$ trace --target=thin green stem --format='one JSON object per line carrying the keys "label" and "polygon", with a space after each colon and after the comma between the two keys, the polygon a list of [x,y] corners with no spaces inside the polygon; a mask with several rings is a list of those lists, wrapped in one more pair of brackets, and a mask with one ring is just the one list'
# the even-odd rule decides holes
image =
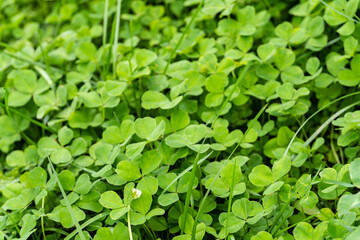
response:
{"label": "thin green stem", "polygon": [[185,29],[175,47],[172,51],[169,58],[166,66],[163,72],[163,74],[167,74],[166,73],[171,62],[176,53],[177,50],[181,44],[185,36],[189,30],[192,24],[196,18],[202,7],[204,3],[204,0],[202,0],[195,12],[190,21],[188,25],[186,25]]}
{"label": "thin green stem", "polygon": [[109,0],[105,0],[104,12],[103,25],[103,37],[102,42],[104,48],[106,44],[107,34],[108,18],[108,16]]}
{"label": "thin green stem", "polygon": [[[83,229],[87,227],[89,225],[95,222],[104,217],[108,216],[110,212],[108,211],[104,212],[103,212],[91,218],[81,225],[80,228]],[[65,234],[67,235],[67,237],[63,239],[65,240],[69,240],[77,234],[78,230],[77,229],[75,230],[69,234]]]}
{"label": "thin green stem", "polygon": [[128,214],[127,219],[128,217],[127,221],[128,219],[128,228],[130,240],[133,240],[132,232],[131,227],[130,215],[131,207],[130,209],[130,205],[129,203],[128,210]]}
{"label": "thin green stem", "polygon": [[[282,233],[285,232],[290,229],[294,227],[301,222],[298,222],[294,224],[293,224],[290,226],[283,229],[276,234],[276,236],[278,236]],[[302,222],[306,222],[306,221],[311,219],[315,217],[315,215],[312,215],[306,218],[301,221]]]}
{"label": "thin green stem", "polygon": [[[44,240],[46,240],[46,236],[44,228],[44,216],[41,216],[41,225],[43,237]],[[45,209],[44,207],[45,205],[45,197],[43,197],[42,200],[42,209],[46,210]]]}
{"label": "thin green stem", "polygon": [[[28,120],[32,123],[52,133],[56,134],[58,132],[50,128],[44,124],[31,118],[28,116],[20,112],[19,111],[12,108],[9,108],[9,112],[10,111]],[[0,103],[0,106],[5,108],[5,105],[2,103]]]}
{"label": "thin green stem", "polygon": [[225,236],[227,236],[228,232],[229,222],[229,218],[231,210],[233,196],[234,182],[235,177],[236,173],[236,158],[235,158],[233,170],[232,175],[231,185],[230,190],[228,206],[227,213],[227,217],[225,231]]}
{"label": "thin green stem", "polygon": [[116,70],[117,54],[118,39],[120,26],[120,20],[121,10],[121,6],[122,0],[117,0],[116,20],[115,31],[115,35],[113,47],[112,52],[113,50],[113,78],[115,79],[116,74]]}
{"label": "thin green stem", "polygon": [[62,195],[65,202],[65,204],[70,214],[72,220],[77,230],[77,234],[78,233],[81,240],[86,240],[85,236],[82,230],[74,212],[71,205],[69,200],[64,190],[60,181],[53,165],[49,157],[48,158],[48,162],[50,167],[49,170],[50,174],[54,176]]}
{"label": "thin green stem", "polygon": [[[185,200],[184,210],[183,215],[185,216],[184,219],[181,229],[181,234],[182,234],[186,224],[188,208],[190,200],[190,198],[192,194],[192,188],[193,184],[196,174],[196,168],[199,157],[201,151],[199,151],[196,156],[194,161],[193,166],[191,174],[189,181],[188,189]],[[234,93],[236,89],[244,78],[252,63],[248,63],[242,71],[240,75],[230,93],[222,105],[220,109],[217,113],[212,123],[211,128],[212,129],[217,119],[218,119],[226,105],[230,100]],[[206,136],[202,142],[200,148],[202,148],[205,142],[208,133],[207,132]],[[210,119],[207,124],[205,125],[209,125]],[[194,226],[196,226],[196,222],[195,220]]]}
{"label": "thin green stem", "polygon": [[[224,163],[219,170],[215,176],[205,195],[202,199],[200,203],[199,207],[194,223],[195,223],[193,227],[192,232],[191,240],[195,240],[196,226],[195,226],[202,211],[205,201],[207,198],[216,179],[219,177],[222,170],[226,164]],[[242,136],[233,150],[226,160],[229,160],[240,146],[243,141],[247,135],[249,131],[253,126],[254,124],[259,118],[265,110],[266,109],[268,105],[266,105],[261,108],[261,109],[257,114],[253,120],[250,125]]]}
{"label": "thin green stem", "polygon": [[[278,214],[275,218],[274,222],[273,222],[271,227],[269,231],[274,237],[282,224],[276,225],[279,220],[283,215],[286,209],[290,204],[293,199],[297,193],[297,189],[295,189],[295,190],[291,195],[287,201],[283,206]],[[310,183],[307,187],[306,192],[311,189],[311,185],[312,186],[315,179],[318,175],[322,167],[321,165],[320,167]]]}
{"label": "thin green stem", "polygon": [[359,21],[348,16],[344,13],[336,9],[328,4],[322,0],[318,0],[327,7],[339,14],[344,17],[351,21],[355,22],[356,23],[360,23],[360,21]]}

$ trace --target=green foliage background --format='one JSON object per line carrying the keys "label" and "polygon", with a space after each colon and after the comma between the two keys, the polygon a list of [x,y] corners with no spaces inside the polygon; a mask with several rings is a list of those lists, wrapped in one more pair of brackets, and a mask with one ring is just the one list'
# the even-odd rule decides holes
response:
{"label": "green foliage background", "polygon": [[360,157],[360,111],[355,109],[360,102],[358,88],[360,81],[360,37],[359,0],[170,0],[160,1],[98,0],[26,1],[3,0],[0,4],[0,239],[91,239],[100,240],[123,239],[166,239],[183,240],[194,239],[305,240],[338,239],[357,240],[360,235]]}

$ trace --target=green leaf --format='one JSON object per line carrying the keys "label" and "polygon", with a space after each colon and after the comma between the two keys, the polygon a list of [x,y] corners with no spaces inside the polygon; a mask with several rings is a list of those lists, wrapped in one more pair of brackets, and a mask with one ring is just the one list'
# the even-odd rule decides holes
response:
{"label": "green leaf", "polygon": [[159,92],[155,91],[147,91],[142,95],[141,100],[141,106],[145,109],[154,109],[161,108],[165,106],[170,102],[168,98],[163,94]]}
{"label": "green leaf", "polygon": [[295,92],[296,92],[292,84],[288,83],[284,83],[284,84],[278,87],[277,89],[277,93],[280,98],[286,100],[290,100],[292,99]]}
{"label": "green leaf", "polygon": [[264,165],[259,165],[252,169],[251,173],[249,175],[249,179],[251,182],[253,184],[257,186],[266,186],[272,183],[273,181],[273,174],[269,167],[268,167]]}
{"label": "green leaf", "polygon": [[27,93],[23,93],[18,91],[13,91],[9,93],[8,104],[11,107],[19,107],[23,106],[29,102],[31,98],[31,95]]}
{"label": "green leaf", "polygon": [[100,199],[99,201],[102,206],[106,208],[112,209],[116,209],[121,208],[124,206],[122,199],[120,197],[116,192],[112,191],[107,191],[102,194]]}
{"label": "green leaf", "polygon": [[135,133],[141,138],[146,139],[149,141],[154,141],[158,139],[163,133],[165,130],[165,125],[163,121],[158,124],[157,124],[155,119],[148,117],[144,117],[146,118],[140,118],[135,121]]}
{"label": "green leaf", "polygon": [[313,240],[314,230],[310,224],[305,222],[301,222],[296,225],[296,226],[293,233],[294,235],[295,240]]}
{"label": "green leaf", "polygon": [[173,130],[176,131],[184,128],[190,124],[190,119],[189,115],[185,112],[181,110],[175,110],[171,115],[170,119]]}
{"label": "green leaf", "polygon": [[139,164],[141,169],[142,175],[146,175],[158,168],[162,160],[162,157],[159,151],[155,150],[151,150],[144,153],[141,157],[139,161]]}
{"label": "green leaf", "polygon": [[152,202],[152,198],[150,193],[148,191],[144,190],[143,192],[142,190],[141,196],[138,198],[133,200],[131,204],[132,208],[141,213],[145,215],[150,210]]}
{"label": "green leaf", "polygon": [[75,53],[77,57],[81,60],[88,60],[95,61],[96,55],[96,47],[93,43],[89,42],[83,42],[76,48],[75,49]]}
{"label": "green leaf", "polygon": [[69,143],[72,139],[73,137],[73,133],[72,129],[69,129],[69,128],[65,126],[61,128],[58,133],[58,137],[59,143],[63,146],[64,146]]}
{"label": "green leaf", "polygon": [[348,69],[343,69],[345,70],[340,71],[338,78],[340,83],[345,86],[350,87],[352,87],[358,85],[360,82],[360,76],[358,76],[352,71]]}
{"label": "green leaf", "polygon": [[295,61],[295,57],[296,59],[294,52],[288,49],[284,48],[279,48],[274,56],[274,61],[276,66],[279,70],[283,70],[286,68],[292,66]]}
{"label": "green leaf", "polygon": [[67,170],[64,170],[58,174],[58,177],[61,184],[64,190],[71,191],[74,189],[75,183],[75,177],[73,173],[71,171]]}
{"label": "green leaf", "polygon": [[133,181],[141,177],[141,174],[138,165],[132,162],[126,160],[124,161],[119,162],[116,168],[116,173],[123,179],[129,181]]}
{"label": "green leaf", "polygon": [[84,173],[85,174],[81,174],[76,181],[76,182],[75,186],[74,191],[80,194],[86,194],[90,191],[92,187],[92,183],[91,183],[89,175]]}
{"label": "green leaf", "polygon": [[255,234],[252,238],[251,236],[251,240],[273,240],[273,238],[271,234],[267,232],[263,231],[258,232],[256,235]]}
{"label": "green leaf", "polygon": [[25,157],[24,152],[19,150],[14,150],[16,151],[13,151],[9,154],[6,157],[6,163],[11,167],[22,167],[26,166],[27,163]]}
{"label": "green leaf", "polygon": [[[186,220],[185,220],[185,216],[183,215],[182,214],[178,220],[178,223],[180,227],[181,229],[183,225],[184,227],[184,230],[183,228],[182,231],[188,234],[191,234],[194,222],[194,220],[190,214],[187,214],[186,216]],[[184,225],[184,221],[185,223],[185,227]]]}
{"label": "green leaf", "polygon": [[157,56],[154,52],[144,49],[137,49],[135,52],[135,59],[139,69],[140,68],[141,68],[149,65],[156,60]]}
{"label": "green leaf", "polygon": [[[239,29],[241,29],[240,23],[232,19],[224,19],[220,21],[219,20],[217,29],[214,31],[220,36],[224,36],[235,37],[238,35],[239,31]],[[247,30],[247,34],[241,34],[244,35],[251,35],[254,33],[253,30],[249,30],[248,32]],[[245,30],[244,31],[245,33]]]}
{"label": "green leaf", "polygon": [[64,148],[60,148],[51,153],[50,158],[53,163],[58,165],[59,164],[66,164],[71,162],[72,161],[72,157],[71,154],[68,149]]}
{"label": "green leaf", "polygon": [[266,61],[273,57],[276,51],[276,47],[269,43],[266,44],[260,45],[257,49],[258,56],[264,61]]}
{"label": "green leaf", "polygon": [[208,91],[214,93],[222,93],[227,85],[228,85],[228,80],[227,76],[223,73],[216,73],[207,78],[205,82],[205,86]]}
{"label": "green leaf", "polygon": [[302,82],[304,75],[304,74],[301,68],[297,66],[291,66],[284,69],[281,74],[281,78],[284,83],[290,83],[294,85],[300,84]]}
{"label": "green leaf", "polygon": [[28,178],[28,183],[29,187],[33,188],[36,187],[43,187],[46,185],[47,177],[47,173],[43,168],[39,167],[36,167],[29,171]]}
{"label": "green leaf", "polygon": [[34,71],[25,69],[23,70],[13,70],[7,77],[13,79],[14,83],[14,87],[19,91],[25,93],[33,93],[36,87],[37,81],[37,77]]}
{"label": "green leaf", "polygon": [[273,177],[274,181],[278,180],[289,172],[291,168],[291,158],[288,156],[284,156],[278,160],[274,162],[274,164],[272,168]]}
{"label": "green leaf", "polygon": [[126,155],[131,159],[133,159],[138,156],[142,152],[144,148],[147,143],[148,142],[138,142],[140,143],[135,143],[127,145],[126,148]]}
{"label": "green leaf", "polygon": [[81,100],[83,101],[85,106],[89,108],[97,108],[101,106],[102,104],[101,98],[100,98],[99,94],[93,91],[91,92],[81,92],[77,94],[79,95]]}
{"label": "green leaf", "polygon": [[23,237],[26,235],[24,234],[30,233],[32,229],[34,229],[36,225],[36,219],[37,219],[34,215],[26,214],[22,219],[22,226],[20,230],[20,236]]}
{"label": "green leaf", "polygon": [[[61,223],[63,227],[68,228],[70,228],[74,226],[75,224],[68,209],[66,207],[62,207],[60,211],[59,216],[60,223]],[[75,215],[75,217],[77,221],[81,221],[85,219],[86,215],[85,212],[78,208],[78,207],[74,205],[71,207]]]}
{"label": "green leaf", "polygon": [[359,172],[360,166],[360,159],[358,158],[354,160],[350,163],[349,169],[349,173],[350,173],[351,180],[356,187],[360,188],[360,170]]}
{"label": "green leaf", "polygon": [[356,209],[360,207],[360,193],[356,193],[358,194],[350,195],[352,194],[347,195],[343,195],[339,200],[337,207],[338,213],[341,216],[343,216],[347,214],[352,210]]}

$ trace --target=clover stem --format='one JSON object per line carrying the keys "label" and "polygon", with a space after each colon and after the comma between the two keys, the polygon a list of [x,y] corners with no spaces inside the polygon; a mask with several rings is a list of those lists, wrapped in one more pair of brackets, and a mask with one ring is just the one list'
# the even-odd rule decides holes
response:
{"label": "clover stem", "polygon": [[130,205],[129,203],[128,210],[128,228],[130,240],[133,240],[132,232],[131,228],[130,215],[131,207],[130,209]]}
{"label": "clover stem", "polygon": [[[46,236],[44,226],[44,218],[45,217],[41,216],[41,224],[42,232],[44,240],[46,240]],[[45,197],[43,197],[42,200],[42,209],[44,209],[45,201]]]}

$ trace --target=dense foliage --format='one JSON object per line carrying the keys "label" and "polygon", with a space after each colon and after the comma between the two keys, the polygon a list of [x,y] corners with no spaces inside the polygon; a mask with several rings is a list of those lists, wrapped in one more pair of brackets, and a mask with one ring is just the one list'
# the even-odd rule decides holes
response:
{"label": "dense foliage", "polygon": [[164,239],[185,240],[192,239],[305,240],[338,239],[357,240],[360,235],[360,157],[360,112],[355,107],[360,104],[358,88],[360,81],[360,19],[356,16],[360,0],[155,0],[151,1],[113,0],[73,0],[51,1],[3,0],[0,4],[0,239],[93,239],[97,240],[128,239]]}

